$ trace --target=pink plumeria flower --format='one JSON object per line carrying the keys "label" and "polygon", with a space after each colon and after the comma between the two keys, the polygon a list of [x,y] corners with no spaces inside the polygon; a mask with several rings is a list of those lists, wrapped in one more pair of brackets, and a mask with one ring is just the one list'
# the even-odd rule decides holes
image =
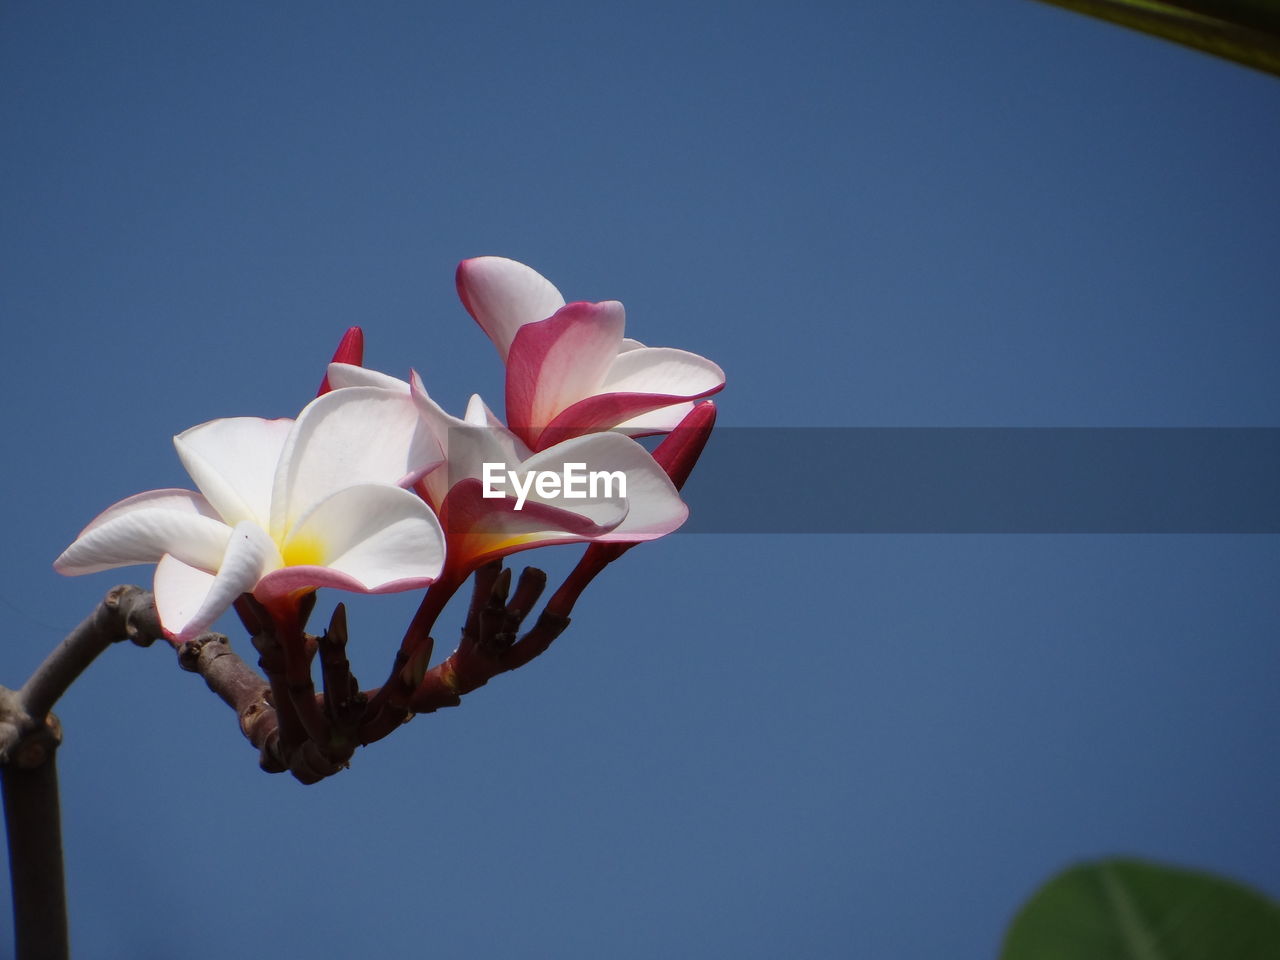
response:
{"label": "pink plumeria flower", "polygon": [[634,437],[670,431],[688,413],[694,400],[716,393],[724,386],[725,374],[715,363],[695,354],[671,348],[654,348],[624,337],[624,307],[617,301],[566,303],[556,287],[527,265],[499,257],[480,257],[462,261],[457,270],[457,289],[465,307],[493,342],[506,365],[506,409],[509,426],[532,450],[541,450],[569,438],[614,428]]}
{"label": "pink plumeria flower", "polygon": [[[417,489],[441,517],[448,546],[447,576],[462,578],[486,561],[532,547],[571,542],[632,543],[655,539],[680,527],[689,512],[668,476],[640,444],[617,433],[600,433],[574,438],[535,453],[513,432],[505,428],[478,396],[472,396],[464,419],[449,415],[429,396],[416,372],[409,383],[360,367],[332,363],[329,369],[330,383],[337,389],[359,384],[399,391],[436,439],[438,455],[445,462],[424,476]],[[540,491],[536,482],[539,475],[565,476],[573,468],[580,474],[623,474],[627,490],[601,483],[580,498]],[[486,477],[503,477],[501,489],[489,483],[489,490],[501,496],[486,496]]]}
{"label": "pink plumeria flower", "polygon": [[139,563],[157,563],[154,586],[157,609],[166,632],[184,641],[206,630],[242,593],[250,592],[273,613],[295,609],[300,596],[322,586],[363,593],[386,593],[426,587],[438,577],[444,564],[444,536],[437,517],[409,487],[438,462],[435,442],[397,392],[364,387],[327,393],[308,404],[296,419],[229,418],[207,422],[175,437],[177,452],[200,492],[169,488],[137,494],[108,508],[87,526],[53,565],[61,574],[78,575]]}

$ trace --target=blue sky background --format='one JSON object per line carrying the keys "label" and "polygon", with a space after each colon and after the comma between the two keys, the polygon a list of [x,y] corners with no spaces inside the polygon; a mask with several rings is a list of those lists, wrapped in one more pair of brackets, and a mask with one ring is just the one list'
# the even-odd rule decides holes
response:
{"label": "blue sky background", "polygon": [[[309,398],[343,329],[364,325],[370,365],[401,375],[411,364],[455,411],[473,390],[499,401],[501,365],[453,294],[457,260],[496,253],[535,265],[573,299],[623,299],[631,336],[705,353],[728,371],[720,422],[735,426],[1277,426],[1280,80],[1025,0],[959,3],[223,3],[8,3],[0,13],[0,263],[8,433],[3,682],[14,687],[114,582],[150,580],[146,568],[67,581],[49,563],[99,509],[141,489],[188,485],[168,438],[215,416],[292,416]],[[682,534],[632,552],[585,594],[572,626],[546,657],[356,755],[352,770],[312,788],[260,772],[229,711],[163,649],[111,649],[58,706],[67,735],[60,756],[74,946],[81,958],[422,955],[478,957],[991,957],[1014,910],[1049,874],[1081,858],[1130,853],[1223,872],[1280,896],[1277,679],[1280,545],[1275,536],[775,536]],[[366,685],[382,677],[414,598],[352,602],[353,660]],[[804,489],[760,489],[760,508],[805,494]],[[447,614],[436,645],[450,650],[461,604]],[[563,571],[574,549],[537,557]]]}

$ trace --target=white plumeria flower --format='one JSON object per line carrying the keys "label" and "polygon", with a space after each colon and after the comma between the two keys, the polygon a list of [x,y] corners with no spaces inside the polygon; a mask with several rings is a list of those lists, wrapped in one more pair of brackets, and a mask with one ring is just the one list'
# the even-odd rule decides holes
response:
{"label": "white plumeria flower", "polygon": [[231,418],[212,421],[186,431],[173,439],[179,455],[200,492],[177,489],[148,491],[115,504],[89,524],[53,565],[61,574],[80,575],[132,564],[158,563],[153,588],[162,625],[177,640],[186,640],[204,631],[243,593],[250,592],[269,609],[296,604],[300,596],[320,586],[364,593],[386,593],[426,587],[440,575],[444,560],[444,534],[432,509],[407,487],[439,463],[438,446],[399,393],[370,386],[326,393],[310,403],[296,419]]}
{"label": "white plumeria flower", "polygon": [[567,303],[555,286],[527,265],[501,257],[480,257],[463,261],[457,269],[457,289],[465,307],[493,342],[506,366],[506,410],[509,427],[534,451],[570,438],[612,428],[634,436],[670,432],[692,408],[692,402],[721,390],[726,376],[716,364],[698,355],[673,348],[654,348],[624,337],[624,306],[617,301]]}
{"label": "white plumeria flower", "polygon": [[[449,573],[463,577],[482,562],[525,549],[551,544],[588,541],[633,543],[658,538],[679,528],[689,512],[667,474],[640,444],[617,433],[591,433],[534,453],[488,409],[479,396],[472,396],[465,418],[452,417],[430,398],[415,372],[411,384],[361,367],[333,363],[329,368],[329,383],[339,391],[359,383],[396,391],[421,418],[437,442],[441,466],[425,475],[418,488],[442,518],[448,545]],[[602,484],[580,497],[540,493],[532,479],[543,473],[564,476],[570,463],[585,473],[624,474],[626,491]],[[508,480],[503,497],[484,496],[485,465]],[[523,500],[514,494],[516,487],[526,490]]]}

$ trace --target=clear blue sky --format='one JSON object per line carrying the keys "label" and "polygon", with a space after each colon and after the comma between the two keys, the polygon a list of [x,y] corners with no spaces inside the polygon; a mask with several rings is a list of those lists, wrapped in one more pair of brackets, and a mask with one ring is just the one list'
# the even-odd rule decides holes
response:
{"label": "clear blue sky", "polygon": [[[49,563],[100,508],[141,489],[188,484],[168,438],[214,416],[296,414],[348,324],[366,327],[369,364],[402,376],[411,364],[455,412],[472,390],[499,399],[501,365],[453,294],[456,261],[496,253],[537,266],[572,299],[623,299],[631,336],[705,353],[728,371],[721,423],[734,426],[1279,426],[1280,80],[1025,0],[963,3],[223,3],[8,3],[0,14],[0,290],[9,440],[1,682],[14,686],[115,581],[150,582],[147,568],[63,580]],[[545,658],[356,755],[352,770],[312,788],[260,772],[229,711],[163,649],[111,649],[58,706],[67,736],[60,756],[74,942],[79,958],[278,956],[635,957],[991,957],[1014,909],[1047,875],[1080,858],[1125,852],[1221,871],[1280,896],[1276,703],[1279,543],[1274,536],[771,536],[679,535],[632,552],[584,596],[572,627]],[[353,660],[366,684],[383,674],[413,599],[353,603]],[[437,633],[447,651],[460,617],[455,608]],[[802,496],[804,489],[765,489],[760,502]],[[572,550],[538,560],[562,570]]]}

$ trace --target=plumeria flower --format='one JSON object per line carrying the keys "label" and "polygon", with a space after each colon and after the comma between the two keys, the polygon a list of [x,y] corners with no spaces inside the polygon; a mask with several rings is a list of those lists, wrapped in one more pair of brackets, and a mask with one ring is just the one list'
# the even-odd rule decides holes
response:
{"label": "plumeria flower", "polygon": [[506,365],[506,410],[509,428],[535,451],[573,437],[613,428],[633,436],[669,432],[692,408],[692,401],[716,393],[724,386],[725,374],[715,363],[695,354],[671,348],[654,348],[624,337],[624,307],[617,301],[566,303],[557,288],[527,265],[499,257],[481,257],[462,261],[457,270],[457,289],[465,307],[493,342]]}
{"label": "plumeria flower", "polygon": [[[600,433],[574,438],[536,452],[504,426],[478,396],[472,396],[464,419],[449,415],[429,396],[416,372],[408,384],[373,370],[342,364],[331,364],[328,379],[338,392],[357,384],[397,391],[436,439],[441,466],[425,474],[417,489],[441,517],[448,545],[447,577],[459,580],[486,561],[537,546],[571,542],[630,543],[656,539],[680,527],[689,512],[668,476],[640,444],[617,433]],[[574,468],[581,474],[620,474],[625,477],[625,497],[619,485],[587,487],[582,497],[566,497],[562,491],[548,493],[538,487],[537,478],[542,475],[566,476]],[[502,495],[486,496],[486,478],[503,477],[502,490],[490,482],[488,490]]]}
{"label": "plumeria flower", "polygon": [[444,564],[444,537],[437,517],[409,487],[439,462],[438,446],[398,392],[363,387],[326,393],[310,403],[296,419],[233,418],[210,421],[174,437],[177,452],[200,492],[169,488],[142,493],[113,505],[91,522],[53,565],[61,574],[80,575],[137,563],[157,563],[153,591],[163,627],[178,641],[205,631],[241,594],[249,592],[273,614],[289,615],[303,595],[321,586],[363,593],[386,593],[426,587],[438,577]]}

